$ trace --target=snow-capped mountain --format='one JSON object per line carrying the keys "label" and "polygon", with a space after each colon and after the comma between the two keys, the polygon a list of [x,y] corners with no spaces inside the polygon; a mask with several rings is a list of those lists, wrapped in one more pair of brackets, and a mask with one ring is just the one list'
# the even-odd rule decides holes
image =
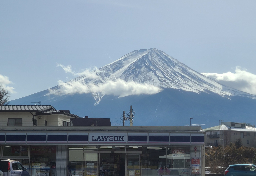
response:
{"label": "snow-capped mountain", "polygon": [[[203,92],[210,92],[218,94],[222,96],[232,96],[236,95],[252,97],[252,95],[224,86],[211,79],[206,77],[190,68],[177,60],[169,56],[165,53],[157,49],[143,49],[139,50],[136,50],[122,57],[118,60],[101,68],[93,73],[96,75],[92,77],[85,76],[81,76],[62,85],[56,89],[50,92],[56,94],[74,93],[73,91],[67,92],[64,88],[75,89],[77,92],[82,93],[76,85],[78,83],[84,85],[85,93],[92,93],[96,101],[97,105],[106,93],[97,87],[94,86],[104,85],[111,80],[113,84],[118,80],[122,80],[128,83],[133,83],[147,85],[147,87],[153,86],[155,89],[152,94],[157,93],[166,88],[176,89],[198,93]],[[99,91],[92,90],[93,88]]]}
{"label": "snow-capped mountain", "polygon": [[220,94],[231,95],[227,92],[223,92],[221,85],[209,79],[169,56],[165,53],[159,50],[155,49],[142,50],[134,51],[124,56],[118,60],[111,64],[105,66],[101,69],[102,73],[101,76],[110,79],[114,79],[119,78],[126,81],[131,81],[150,84],[162,88],[170,88],[179,89],[187,91],[198,92],[208,90]]}
{"label": "snow-capped mountain", "polygon": [[57,109],[67,109],[76,115],[94,117],[111,117],[112,124],[118,123],[123,111],[133,105],[134,109],[139,117],[134,124],[137,125],[179,125],[183,126],[187,118],[192,117],[196,122],[196,119],[202,123],[209,125],[214,122],[218,124],[218,120],[250,123],[254,123],[253,118],[256,113],[256,103],[255,96],[224,86],[209,78],[197,72],[161,51],[157,49],[140,49],[125,55],[116,61],[91,72],[78,77],[68,82],[61,82],[56,86],[51,89],[42,91],[23,98],[11,101],[10,104],[29,104],[32,102],[40,101],[44,104],[52,105]]}

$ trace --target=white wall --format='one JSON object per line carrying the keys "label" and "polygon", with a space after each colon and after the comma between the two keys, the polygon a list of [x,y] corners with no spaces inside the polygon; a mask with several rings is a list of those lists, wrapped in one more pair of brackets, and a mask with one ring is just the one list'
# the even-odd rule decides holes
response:
{"label": "white wall", "polygon": [[[0,115],[0,126],[7,126],[8,118],[22,118],[22,126],[33,126],[33,116],[31,113],[27,112],[1,112]],[[52,114],[50,115],[46,115],[34,116],[34,120],[35,118],[37,121],[37,126],[45,126],[45,121],[47,121],[47,126],[63,126],[63,121],[70,122],[70,116],[68,116],[61,114]]]}
{"label": "white wall", "polygon": [[22,126],[33,126],[33,120],[32,122],[33,115],[28,112],[18,113],[20,112],[1,112],[0,115],[0,126],[7,126],[8,118],[22,118]]}

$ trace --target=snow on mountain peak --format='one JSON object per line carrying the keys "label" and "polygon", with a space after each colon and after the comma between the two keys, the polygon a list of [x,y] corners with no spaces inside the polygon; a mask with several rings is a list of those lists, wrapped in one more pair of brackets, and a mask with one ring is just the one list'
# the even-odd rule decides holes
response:
{"label": "snow on mountain peak", "polygon": [[181,89],[186,91],[190,91],[198,93],[202,91],[209,91],[217,93],[223,95],[230,95],[229,92],[222,91],[222,86],[216,82],[210,79],[191,69],[165,53],[159,50],[155,49],[141,50],[136,50],[122,57],[118,60],[112,63],[101,68],[101,73],[102,77],[107,77],[112,80],[118,78],[127,81],[133,81],[139,83],[145,83],[156,86],[162,88],[166,88]]}

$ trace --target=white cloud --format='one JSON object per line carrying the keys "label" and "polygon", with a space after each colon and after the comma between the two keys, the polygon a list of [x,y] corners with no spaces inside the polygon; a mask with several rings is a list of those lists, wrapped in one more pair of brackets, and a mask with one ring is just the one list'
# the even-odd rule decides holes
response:
{"label": "white cloud", "polygon": [[107,81],[106,83],[96,86],[94,85],[92,90],[96,92],[101,92],[102,94],[120,96],[118,97],[123,97],[131,95],[150,94],[154,94],[159,92],[161,91],[160,88],[157,87],[152,85],[146,84],[136,83],[132,81],[128,82],[123,81],[125,80],[118,79],[115,81]]}
{"label": "white cloud", "polygon": [[10,93],[17,93],[15,92],[13,87],[8,86],[9,84],[13,84],[12,83],[7,76],[4,76],[0,74],[0,84],[2,87],[3,88]]}
{"label": "white cloud", "polygon": [[75,74],[72,70],[70,65],[66,66],[65,66],[61,64],[57,64],[57,67],[61,67],[65,72],[66,73],[70,73],[74,75]]}
{"label": "white cloud", "polygon": [[55,91],[56,90],[50,90],[51,92],[49,93],[62,95],[65,94],[71,94],[80,93],[78,94],[84,93],[88,93],[90,92],[88,87],[80,82],[78,81],[70,82],[66,83],[62,81],[58,81],[58,85],[61,87],[59,89]]}
{"label": "white cloud", "polygon": [[222,84],[236,89],[245,92],[252,94],[256,94],[256,75],[251,73],[246,70],[242,70],[240,67],[236,67],[235,73],[229,72],[220,74],[216,73],[201,73],[208,77],[215,79],[217,81]]}
{"label": "white cloud", "polygon": [[98,78],[97,74],[96,73],[100,71],[95,67],[92,71],[92,69],[87,69],[80,73],[75,73],[77,72],[72,71],[72,69],[70,65],[66,66],[65,66],[61,64],[57,64],[57,67],[61,67],[65,72],[66,73],[70,73],[74,76],[83,76],[90,79],[94,79]]}
{"label": "white cloud", "polygon": [[106,83],[101,83],[97,85],[93,84],[83,84],[79,81],[73,82],[64,83],[63,81],[59,81],[59,83],[60,89],[53,91],[55,90],[50,90],[50,93],[53,94],[64,95],[62,94],[87,93],[100,93],[104,95],[113,95],[121,97],[132,95],[149,94],[153,94],[157,93],[161,91],[161,89],[152,85],[132,82],[125,82],[124,80],[118,79],[115,81],[111,81],[111,80],[104,82]]}
{"label": "white cloud", "polygon": [[[85,79],[81,79],[81,82],[78,80],[66,82],[61,81],[58,81],[59,89],[55,90],[50,90],[50,94],[55,94],[60,95],[71,94],[80,93],[78,94],[87,93],[91,93],[96,94],[100,93],[102,95],[112,95],[120,97],[123,97],[131,95],[149,94],[153,94],[157,93],[161,91],[161,89],[155,86],[147,84],[136,83],[131,81],[129,82],[120,79],[114,80],[116,81],[108,80],[103,82],[97,74],[97,73],[101,72],[96,68],[92,69],[88,69],[80,73],[77,73],[73,71],[70,65],[66,66],[62,65],[63,64],[58,64],[57,67],[61,67],[65,72],[66,73],[70,73],[74,76],[82,76],[86,79],[89,80],[88,79],[92,81],[90,84],[90,82],[86,84],[82,82]],[[101,83],[96,84],[92,82],[98,82],[96,81],[101,82]]]}

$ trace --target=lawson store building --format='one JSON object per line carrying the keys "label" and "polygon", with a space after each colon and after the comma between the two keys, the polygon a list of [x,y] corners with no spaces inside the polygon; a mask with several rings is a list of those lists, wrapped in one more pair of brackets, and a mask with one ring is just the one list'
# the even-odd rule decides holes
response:
{"label": "lawson store building", "polygon": [[0,106],[0,159],[10,159],[19,160],[25,168],[29,171],[31,176],[157,176],[178,175],[182,176],[199,175],[197,176],[205,175],[204,170],[204,133],[199,126],[73,126],[69,119],[78,117],[71,114],[67,111],[59,111],[50,106]]}
{"label": "lawson store building", "polygon": [[184,176],[193,175],[204,175],[204,135],[201,131],[200,127],[188,126],[161,126],[155,127],[143,126],[132,126],[126,127],[120,126],[98,127],[74,127],[2,127],[0,135],[1,151],[1,159],[13,159],[21,161],[24,166],[28,169],[32,176],[39,176],[43,175],[50,176],[64,176],[68,175],[77,176],[139,176],[180,175]]}

